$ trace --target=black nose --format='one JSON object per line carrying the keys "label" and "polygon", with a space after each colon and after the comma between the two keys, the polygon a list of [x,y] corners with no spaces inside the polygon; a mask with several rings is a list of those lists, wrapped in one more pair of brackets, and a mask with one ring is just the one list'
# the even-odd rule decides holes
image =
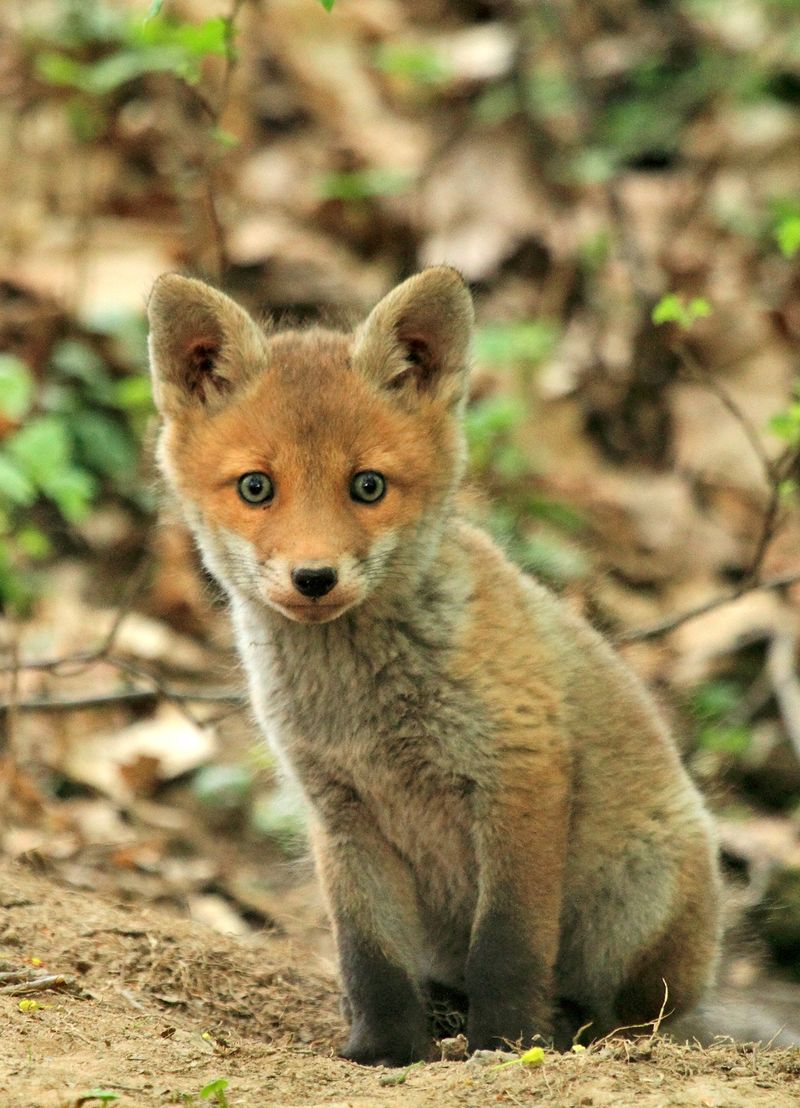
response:
{"label": "black nose", "polygon": [[336,571],[330,567],[322,568],[299,568],[292,571],[291,576],[294,585],[299,592],[305,596],[312,598],[318,598],[324,596],[335,586],[337,579]]}

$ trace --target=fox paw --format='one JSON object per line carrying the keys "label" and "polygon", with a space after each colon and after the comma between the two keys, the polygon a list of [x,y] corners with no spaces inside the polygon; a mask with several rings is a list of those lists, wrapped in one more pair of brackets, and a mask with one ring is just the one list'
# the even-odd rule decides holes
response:
{"label": "fox paw", "polygon": [[352,1036],[339,1053],[340,1058],[367,1066],[380,1066],[395,1068],[407,1066],[417,1061],[426,1060],[429,1043],[396,1040],[382,1042],[365,1038]]}

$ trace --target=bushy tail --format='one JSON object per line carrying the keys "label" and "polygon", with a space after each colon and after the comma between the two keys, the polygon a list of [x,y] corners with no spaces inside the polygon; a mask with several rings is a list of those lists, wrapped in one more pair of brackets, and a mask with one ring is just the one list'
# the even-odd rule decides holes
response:
{"label": "bushy tail", "polygon": [[726,1037],[741,1043],[760,1043],[764,1046],[781,1047],[800,1046],[800,1027],[793,1025],[766,1006],[738,998],[729,998],[721,993],[708,999],[692,1012],[669,1022],[664,1029],[675,1041],[698,1041],[704,1045],[710,1044],[715,1038]]}

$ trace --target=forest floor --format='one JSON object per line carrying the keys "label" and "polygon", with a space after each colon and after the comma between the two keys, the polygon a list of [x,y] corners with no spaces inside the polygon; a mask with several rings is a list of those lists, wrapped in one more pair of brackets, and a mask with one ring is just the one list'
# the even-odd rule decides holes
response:
{"label": "forest floor", "polygon": [[[226,1104],[233,1108],[310,1108],[314,1106],[451,1105],[478,1108],[491,1104],[537,1104],[655,1108],[684,1105],[724,1108],[748,1105],[795,1106],[800,1098],[800,1052],[719,1043],[707,1048],[678,1046],[659,1038],[610,1043],[568,1056],[547,1054],[541,1066],[437,1062],[403,1071],[374,1070],[337,1060],[334,1051],[344,1032],[339,1016],[336,983],[302,941],[264,931],[244,939],[222,936],[201,924],[175,918],[154,909],[119,906],[94,892],[69,889],[53,877],[21,865],[0,865],[0,950],[1,970],[41,964],[41,972],[66,975],[67,989],[29,994],[40,1005],[32,1009],[13,994],[0,997],[5,1019],[0,1057],[0,1108],[74,1108],[112,1103],[129,1108],[192,1104]],[[220,1080],[229,1082],[222,1094],[207,1091],[207,1085]]]}

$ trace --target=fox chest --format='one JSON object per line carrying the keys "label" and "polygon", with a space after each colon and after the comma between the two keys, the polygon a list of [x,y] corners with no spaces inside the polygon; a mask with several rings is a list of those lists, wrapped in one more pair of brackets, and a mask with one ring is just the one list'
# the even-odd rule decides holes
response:
{"label": "fox chest", "polygon": [[349,805],[356,804],[413,870],[425,902],[473,897],[473,796],[477,781],[487,775],[489,736],[479,708],[468,691],[441,664],[441,656],[412,648],[402,636],[383,643],[383,650],[359,649],[353,642],[299,655],[276,648],[261,660],[259,686],[251,690],[261,724],[284,762],[298,779],[320,819],[336,833],[346,819]]}

